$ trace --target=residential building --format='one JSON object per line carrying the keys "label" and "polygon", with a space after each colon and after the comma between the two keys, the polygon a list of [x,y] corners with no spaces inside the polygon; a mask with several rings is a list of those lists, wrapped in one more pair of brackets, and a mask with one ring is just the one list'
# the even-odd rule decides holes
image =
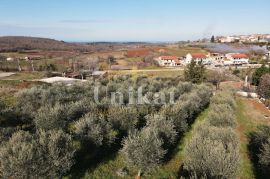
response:
{"label": "residential building", "polygon": [[220,62],[226,58],[225,54],[217,53],[212,53],[211,52],[210,57],[212,60],[212,61],[219,62]]}
{"label": "residential building", "polygon": [[160,66],[164,66],[173,67],[181,66],[181,62],[177,56],[161,56],[155,59],[158,61],[158,62]]}
{"label": "residential building", "polygon": [[186,63],[184,64],[190,64],[192,60],[195,60],[197,63],[202,62],[202,64],[206,64],[204,65],[210,64],[212,63],[210,57],[209,59],[208,55],[201,53],[188,53],[185,58],[184,62]]}
{"label": "residential building", "polygon": [[231,63],[236,65],[239,64],[248,64],[249,62],[249,58],[246,54],[234,53],[228,53],[227,55],[226,53],[226,58],[231,61]]}

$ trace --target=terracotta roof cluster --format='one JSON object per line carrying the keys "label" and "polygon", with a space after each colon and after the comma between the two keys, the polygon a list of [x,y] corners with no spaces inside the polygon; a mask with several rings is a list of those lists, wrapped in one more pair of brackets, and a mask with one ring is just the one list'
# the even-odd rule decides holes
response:
{"label": "terracotta roof cluster", "polygon": [[231,56],[232,58],[236,58],[239,59],[237,58],[242,59],[246,59],[249,57],[245,54],[232,54]]}

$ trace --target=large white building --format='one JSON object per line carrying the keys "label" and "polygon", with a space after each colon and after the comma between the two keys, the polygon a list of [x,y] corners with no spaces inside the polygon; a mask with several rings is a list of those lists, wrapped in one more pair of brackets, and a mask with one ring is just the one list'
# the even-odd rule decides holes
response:
{"label": "large white building", "polygon": [[161,56],[155,59],[158,61],[158,62],[160,66],[174,67],[181,66],[181,63],[178,57],[176,56]]}
{"label": "large white building", "polygon": [[190,64],[193,59],[196,63],[202,62],[202,64],[208,65],[206,64],[211,64],[211,60],[206,54],[200,53],[188,53],[185,58],[184,62],[186,63],[184,64]]}
{"label": "large white building", "polygon": [[234,65],[241,64],[248,64],[249,62],[249,58],[246,54],[234,53],[230,53],[226,54],[227,61],[231,61],[229,62]]}

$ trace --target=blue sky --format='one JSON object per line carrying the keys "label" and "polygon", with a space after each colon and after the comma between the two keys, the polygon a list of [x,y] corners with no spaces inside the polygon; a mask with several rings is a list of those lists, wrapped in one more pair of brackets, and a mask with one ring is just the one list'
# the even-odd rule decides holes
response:
{"label": "blue sky", "polygon": [[16,35],[46,37],[60,40],[73,41],[168,41],[191,40],[208,37],[212,35],[227,35],[240,34],[263,33],[270,33],[270,15],[269,11],[270,7],[270,0],[1,0],[0,5],[0,36]]}

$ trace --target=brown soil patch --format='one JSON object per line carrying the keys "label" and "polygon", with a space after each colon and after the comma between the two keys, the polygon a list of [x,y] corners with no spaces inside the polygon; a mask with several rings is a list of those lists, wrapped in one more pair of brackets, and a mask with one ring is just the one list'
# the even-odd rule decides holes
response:
{"label": "brown soil patch", "polygon": [[243,99],[244,103],[245,102],[247,110],[246,111],[247,115],[251,117],[256,123],[261,124],[270,124],[270,118],[266,118],[265,116],[270,116],[270,111],[266,108],[264,104],[260,103],[257,99]]}

